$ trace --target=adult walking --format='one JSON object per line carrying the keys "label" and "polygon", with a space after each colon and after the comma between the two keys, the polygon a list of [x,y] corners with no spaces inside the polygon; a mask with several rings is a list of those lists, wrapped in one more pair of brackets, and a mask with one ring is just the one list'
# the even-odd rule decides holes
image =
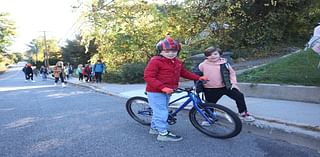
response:
{"label": "adult walking", "polygon": [[97,83],[101,83],[102,77],[102,75],[105,71],[105,67],[103,63],[102,64],[101,60],[96,60],[98,61],[94,64],[93,69],[95,77]]}

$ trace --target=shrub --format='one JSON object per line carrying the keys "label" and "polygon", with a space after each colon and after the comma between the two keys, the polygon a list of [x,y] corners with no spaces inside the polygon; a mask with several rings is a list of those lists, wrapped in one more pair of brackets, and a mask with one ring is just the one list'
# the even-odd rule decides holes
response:
{"label": "shrub", "polygon": [[141,62],[137,62],[139,63],[130,63],[122,65],[118,71],[109,71],[104,75],[103,76],[103,80],[110,83],[140,83],[144,82],[143,76],[144,70],[144,69],[146,66],[146,64]]}
{"label": "shrub", "polygon": [[102,75],[102,80],[103,80],[110,83],[121,83],[122,81],[120,72],[116,71],[108,71],[108,72]]}
{"label": "shrub", "polygon": [[146,66],[146,64],[141,62],[137,62],[139,63],[133,63],[125,64],[121,66],[121,71],[120,75],[123,83],[140,83],[144,82],[143,76],[144,74],[144,69]]}

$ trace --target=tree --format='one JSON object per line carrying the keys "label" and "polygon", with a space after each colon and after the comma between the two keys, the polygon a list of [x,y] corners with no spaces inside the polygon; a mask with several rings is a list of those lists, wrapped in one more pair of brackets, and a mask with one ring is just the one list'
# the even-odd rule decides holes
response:
{"label": "tree", "polygon": [[98,48],[98,52],[91,57],[91,60],[100,59],[104,60],[110,70],[119,71],[121,65],[128,63],[141,62],[147,62],[148,59],[155,54],[154,50],[155,44],[169,33],[173,37],[181,42],[183,49],[179,56],[183,59],[192,54],[191,52],[195,51],[199,52],[209,45],[218,46],[225,50],[230,49],[237,52],[241,52],[246,48],[249,56],[261,50],[267,51],[271,51],[270,48],[281,44],[297,43],[305,40],[309,37],[310,27],[307,23],[310,19],[314,21],[319,15],[319,1],[315,0],[243,0],[239,1],[231,0],[186,0],[180,3],[176,3],[172,1],[160,4],[152,1],[145,2],[140,0],[120,0],[114,1],[92,0],[84,15],[88,28],[82,30],[81,35],[83,38],[82,42],[88,44],[90,40],[95,39],[95,43]]}
{"label": "tree", "polygon": [[[47,39],[46,42],[49,58],[49,65],[56,64],[56,62],[63,59],[61,50],[60,49],[57,45],[57,40],[55,39]],[[44,42],[43,37],[39,37],[37,38],[32,40],[31,43],[34,45],[36,45],[37,49],[38,52],[32,54],[32,60],[34,61],[36,60],[43,63],[44,65],[44,58],[45,50],[46,50]],[[26,53],[31,53],[37,50],[35,49],[31,49]],[[29,45],[32,47],[34,46]]]}
{"label": "tree", "polygon": [[12,44],[12,40],[15,35],[16,35],[15,29],[15,23],[13,21],[9,20],[7,16],[10,14],[6,13],[1,13],[0,11],[0,53],[2,53],[6,52],[6,48]]}
{"label": "tree", "polygon": [[37,64],[38,60],[38,55],[39,49],[37,44],[35,40],[32,41],[28,44],[27,45],[29,48],[30,49],[26,51],[33,59],[34,54],[35,56],[35,60],[32,61],[34,61],[36,66],[39,64]]}
{"label": "tree", "polygon": [[92,4],[92,6],[85,16],[88,17],[88,21],[90,22],[92,27],[86,31],[82,31],[82,36],[87,43],[94,38],[98,48],[98,54],[93,55],[93,59],[102,59],[107,65],[109,70],[119,70],[121,65],[126,63],[141,62],[139,61],[146,62],[146,60],[154,54],[155,43],[165,36],[167,29],[162,29],[161,19],[163,18],[158,11],[156,5],[150,5],[144,2],[138,0],[130,1],[121,0],[117,1],[113,1],[110,3],[105,4],[100,1]]}
{"label": "tree", "polygon": [[86,49],[86,46],[82,45],[81,44],[81,39],[82,39],[78,34],[74,40],[67,40],[65,46],[61,48],[62,50],[63,57],[65,62],[68,62],[73,65],[82,64],[88,63],[88,62],[93,55],[93,54],[97,53],[97,48],[95,44],[94,45],[95,40],[91,40],[89,43],[88,47]]}

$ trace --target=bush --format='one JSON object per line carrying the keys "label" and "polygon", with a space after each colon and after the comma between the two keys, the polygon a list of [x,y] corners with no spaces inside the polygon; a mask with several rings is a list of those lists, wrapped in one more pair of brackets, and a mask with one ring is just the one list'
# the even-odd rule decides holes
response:
{"label": "bush", "polygon": [[110,83],[143,83],[144,81],[143,77],[144,73],[144,69],[146,66],[146,64],[144,63],[139,62],[137,63],[130,63],[122,65],[119,71],[108,71],[107,74],[103,75],[103,80]]}
{"label": "bush", "polygon": [[145,63],[137,62],[139,63],[135,63],[125,64],[121,66],[121,76],[123,84],[124,83],[140,83],[144,82],[143,76],[144,74],[144,69],[146,66],[146,64]]}
{"label": "bush", "polygon": [[120,72],[116,71],[111,71],[109,72],[108,70],[108,72],[102,75],[102,80],[103,80],[110,83],[121,83],[122,81],[121,77]]}

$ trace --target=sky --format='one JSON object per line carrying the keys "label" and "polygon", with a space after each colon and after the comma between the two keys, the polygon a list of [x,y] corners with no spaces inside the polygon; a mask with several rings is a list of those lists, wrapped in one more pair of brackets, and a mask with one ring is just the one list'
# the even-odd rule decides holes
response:
{"label": "sky", "polygon": [[78,18],[79,12],[73,10],[71,6],[77,4],[77,0],[0,0],[0,12],[7,12],[11,14],[9,17],[12,20],[16,22],[16,28],[17,35],[13,46],[10,47],[10,50],[14,52],[19,51],[25,51],[28,47],[25,45],[33,39],[44,36],[44,31],[46,31],[46,38],[54,38],[59,41],[60,40],[64,41],[66,38],[70,38],[74,37],[72,29]]}

